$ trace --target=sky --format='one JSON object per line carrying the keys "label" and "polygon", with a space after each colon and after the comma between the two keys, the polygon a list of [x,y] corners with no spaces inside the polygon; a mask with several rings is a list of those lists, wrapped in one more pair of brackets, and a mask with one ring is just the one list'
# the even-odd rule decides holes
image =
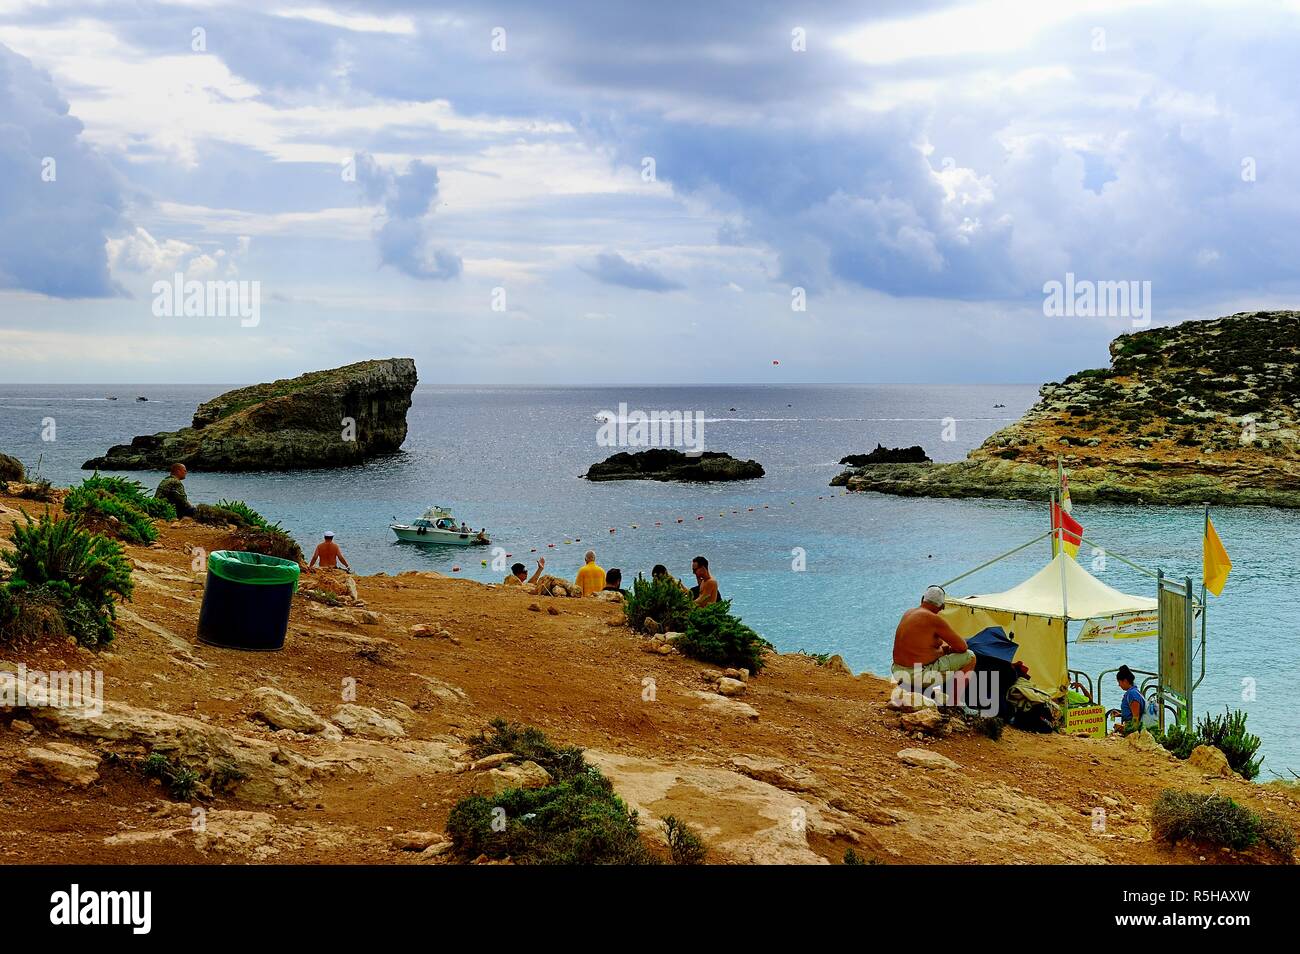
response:
{"label": "sky", "polygon": [[[1047,315],[1044,286],[1052,281],[1148,282],[1153,325],[1295,304],[1300,147],[1300,1],[905,0],[612,3],[608,0],[332,3],[327,0],[128,2],[0,0],[0,382],[253,382],[375,357],[415,356],[423,384],[524,384],[902,382],[1040,382],[1106,363],[1108,341],[1135,326],[1130,316]],[[203,292],[189,310],[169,293],[177,277]],[[208,294],[215,288],[243,290],[244,312]]]}

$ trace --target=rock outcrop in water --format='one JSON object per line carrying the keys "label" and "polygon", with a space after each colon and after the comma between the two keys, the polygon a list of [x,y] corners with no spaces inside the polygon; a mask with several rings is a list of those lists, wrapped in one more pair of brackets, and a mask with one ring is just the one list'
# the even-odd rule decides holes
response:
{"label": "rock outcrop in water", "polygon": [[347,466],[399,450],[407,434],[406,415],[417,380],[415,362],[408,357],[367,361],[231,391],[200,405],[189,428],[137,437],[128,445],[113,446],[104,456],[85,461],[83,469],[120,470],[161,470],[177,461],[196,471],[287,470]]}
{"label": "rock outcrop in water", "polygon": [[1173,504],[1259,504],[1300,508],[1300,311],[1241,314],[1121,335],[1110,344],[1111,367],[1082,371],[1040,388],[1040,400],[1016,423],[993,434],[963,462],[948,464],[889,464],[870,466],[838,478],[850,488],[913,496],[1017,498],[1043,500],[1055,486],[1057,456],[1069,470],[1072,499]]}
{"label": "rock outcrop in water", "polygon": [[852,477],[856,475],[859,468],[876,466],[884,464],[929,464],[931,460],[920,445],[915,445],[904,448],[886,448],[878,443],[875,449],[867,454],[847,455],[838,462],[849,467],[831,480],[831,486],[845,486]]}
{"label": "rock outcrop in water", "polygon": [[725,453],[705,451],[695,457],[674,449],[655,448],[635,453],[621,452],[591,466],[584,476],[590,480],[643,480],[701,482],[746,480],[765,476],[762,466],[753,460],[738,460]]}
{"label": "rock outcrop in water", "polygon": [[930,459],[921,446],[915,445],[904,448],[886,448],[878,443],[874,450],[867,454],[848,455],[841,459],[839,463],[851,467],[858,467],[886,463],[929,463]]}

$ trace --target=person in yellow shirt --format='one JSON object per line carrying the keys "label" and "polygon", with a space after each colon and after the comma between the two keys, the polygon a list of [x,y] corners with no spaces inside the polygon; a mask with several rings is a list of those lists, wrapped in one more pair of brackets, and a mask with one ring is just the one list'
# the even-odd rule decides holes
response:
{"label": "person in yellow shirt", "polygon": [[587,551],[585,555],[585,565],[578,571],[575,582],[584,598],[604,589],[605,585],[605,570],[596,564],[596,557],[594,551]]}

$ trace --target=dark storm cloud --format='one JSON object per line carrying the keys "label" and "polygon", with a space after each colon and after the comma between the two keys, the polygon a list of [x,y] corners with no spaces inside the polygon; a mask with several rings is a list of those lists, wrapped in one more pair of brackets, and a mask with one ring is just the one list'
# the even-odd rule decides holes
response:
{"label": "dark storm cloud", "polygon": [[123,203],[119,181],[111,167],[81,137],[83,124],[68,113],[68,106],[46,74],[4,45],[0,45],[0,288],[37,292],[59,298],[103,297],[118,293],[109,276],[105,243],[108,236],[122,226]]}

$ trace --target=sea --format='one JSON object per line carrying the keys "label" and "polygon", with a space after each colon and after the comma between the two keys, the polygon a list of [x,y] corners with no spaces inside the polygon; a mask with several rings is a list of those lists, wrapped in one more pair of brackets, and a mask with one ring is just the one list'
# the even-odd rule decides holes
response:
{"label": "sea", "polygon": [[[783,651],[838,654],[855,670],[887,674],[896,621],[929,584],[946,581],[1048,530],[1047,501],[954,500],[847,494],[828,485],[844,455],[918,444],[936,461],[955,461],[1024,412],[1036,398],[1036,385],[1001,385],[847,385],[616,387],[420,386],[413,396],[407,441],[399,454],[349,469],[284,473],[192,473],[186,482],[192,502],[241,499],[291,532],[307,552],[330,529],[357,573],[433,570],[483,581],[500,581],[504,562],[546,560],[547,572],[572,578],[590,547],[603,567],[623,569],[625,581],[659,563],[688,579],[692,556],[705,555],[735,613]],[[1300,570],[1290,548],[1300,536],[1300,513],[1270,508],[1216,508],[1212,516],[1234,564],[1221,598],[1210,597],[1204,681],[1194,694],[1197,713],[1245,709],[1250,729],[1264,739],[1262,781],[1300,772],[1300,736],[1292,688],[1300,684],[1300,648],[1292,600],[1300,590]],[[0,448],[59,486],[84,478],[81,462],[135,436],[186,426],[198,404],[238,384],[130,385],[0,385]],[[602,446],[600,415],[621,407],[702,416],[704,448],[760,461],[767,475],[759,480],[711,485],[646,482],[588,482],[580,477],[590,464],[624,448]],[[1199,583],[1203,515],[1199,508],[1075,504],[1074,515],[1106,554],[1083,547],[1079,561],[1105,583],[1127,592],[1154,596],[1155,582],[1116,557]],[[388,524],[412,520],[433,504],[444,504],[472,527],[488,529],[491,547],[425,547],[397,542]],[[1051,557],[1044,540],[949,587],[953,595],[1000,591],[1033,574]],[[1144,671],[1157,669],[1155,639],[1129,644],[1071,643],[1070,667],[1094,674],[1125,664]],[[1110,676],[1101,696],[1108,707],[1118,704],[1119,692]],[[130,474],[153,488],[163,473]]]}

